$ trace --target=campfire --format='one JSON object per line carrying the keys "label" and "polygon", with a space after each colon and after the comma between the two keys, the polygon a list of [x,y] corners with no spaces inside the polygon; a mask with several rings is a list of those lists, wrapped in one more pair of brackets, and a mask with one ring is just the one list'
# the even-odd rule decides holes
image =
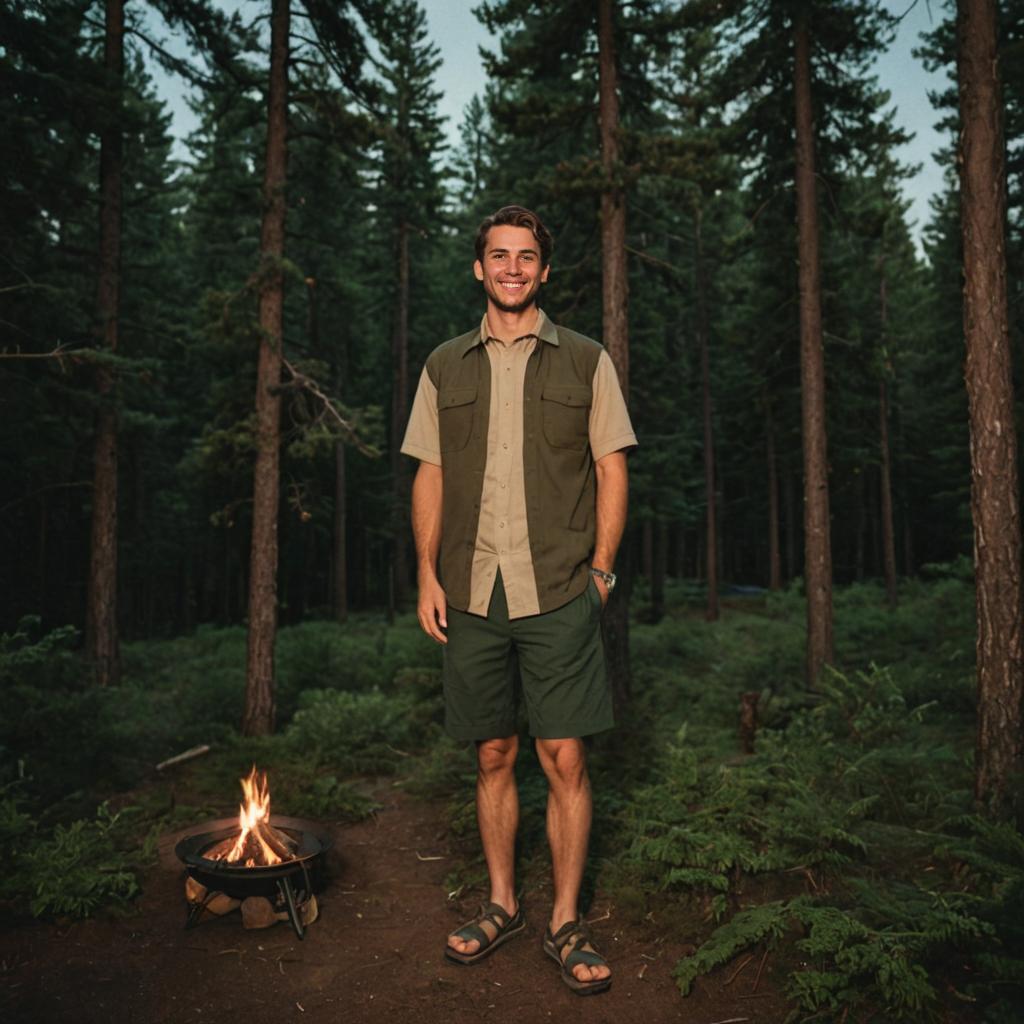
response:
{"label": "campfire", "polygon": [[245,928],[266,928],[281,920],[289,920],[299,938],[304,937],[304,928],[319,916],[315,892],[320,886],[324,855],[330,844],[329,836],[314,823],[270,814],[270,788],[266,773],[259,772],[254,765],[248,776],[240,780],[244,796],[237,819],[223,819],[208,823],[178,842],[175,853],[187,868],[186,893],[189,909],[186,927],[194,926],[208,916],[221,916],[240,909]]}
{"label": "campfire", "polygon": [[270,794],[266,773],[259,773],[254,764],[250,774],[240,781],[246,801],[239,809],[239,835],[232,841],[229,837],[205,852],[207,859],[240,863],[247,867],[268,866],[281,863],[294,857],[297,843],[284,832],[273,827],[270,823]]}

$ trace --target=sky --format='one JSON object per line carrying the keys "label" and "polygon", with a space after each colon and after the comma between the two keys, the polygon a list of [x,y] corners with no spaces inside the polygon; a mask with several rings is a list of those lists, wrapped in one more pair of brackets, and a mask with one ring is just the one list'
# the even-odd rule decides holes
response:
{"label": "sky", "polygon": [[[885,0],[885,8],[901,18],[894,43],[875,65],[880,85],[891,93],[891,104],[897,111],[897,123],[915,137],[896,154],[903,163],[921,165],[917,174],[904,185],[904,195],[911,203],[909,215],[917,241],[929,216],[929,198],[942,189],[942,172],[933,155],[947,142],[932,127],[938,118],[928,99],[928,90],[941,90],[947,85],[943,74],[929,74],[911,52],[919,43],[920,32],[930,30],[942,17],[941,0]],[[480,46],[490,47],[492,40],[471,12],[478,0],[420,0],[426,12],[430,33],[440,50],[443,63],[437,74],[437,85],[444,95],[439,111],[448,118],[447,129],[454,144],[463,111],[474,94],[484,92],[484,74],[477,55]],[[180,141],[197,125],[185,102],[185,91],[180,81],[154,67],[158,90],[173,114],[173,132]],[[265,7],[263,0],[225,0],[220,4],[227,9]],[[177,155],[185,155],[182,146]]]}

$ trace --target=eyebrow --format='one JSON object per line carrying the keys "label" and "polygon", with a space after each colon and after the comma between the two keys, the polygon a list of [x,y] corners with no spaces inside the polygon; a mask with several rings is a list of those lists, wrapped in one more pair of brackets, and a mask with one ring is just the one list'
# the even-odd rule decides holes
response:
{"label": "eyebrow", "polygon": [[[487,251],[489,255],[510,253],[509,249],[501,247],[495,247]],[[527,248],[516,250],[519,254],[529,254],[538,255],[538,251],[531,247],[532,248]]]}

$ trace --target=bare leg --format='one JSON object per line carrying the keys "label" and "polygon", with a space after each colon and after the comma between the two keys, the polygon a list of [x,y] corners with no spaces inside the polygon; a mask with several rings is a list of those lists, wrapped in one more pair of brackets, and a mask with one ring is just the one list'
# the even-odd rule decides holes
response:
{"label": "bare leg", "polygon": [[[550,924],[552,934],[568,921],[575,920],[578,915],[578,899],[586,859],[592,816],[592,800],[583,741],[575,738],[550,740],[538,739],[536,745],[538,756],[549,783],[549,794],[547,808],[547,829],[552,858],[554,890],[554,902]],[[591,967],[578,964],[572,971],[581,982],[609,977],[611,971],[605,966]],[[591,949],[588,944],[581,949]]]}
{"label": "bare leg", "polygon": [[[518,748],[518,736],[478,742],[477,814],[483,849],[490,877],[490,901],[499,905],[511,915],[516,914],[517,906],[514,888],[514,845],[518,826],[519,808],[514,769]],[[448,944],[458,952],[469,954],[476,952],[480,944],[476,939],[466,941],[449,934]],[[495,929],[488,921],[480,926],[492,939]]]}

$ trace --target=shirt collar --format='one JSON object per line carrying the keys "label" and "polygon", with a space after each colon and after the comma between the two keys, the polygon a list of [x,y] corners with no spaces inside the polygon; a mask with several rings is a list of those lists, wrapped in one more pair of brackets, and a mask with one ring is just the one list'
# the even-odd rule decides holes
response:
{"label": "shirt collar", "polygon": [[[555,326],[546,315],[542,309],[538,308],[538,314],[534,329],[521,337],[535,337],[557,347],[559,344],[557,330]],[[482,318],[479,330],[472,332],[465,336],[463,342],[460,346],[460,357],[478,344],[485,343],[492,337],[488,329],[486,312]]]}

